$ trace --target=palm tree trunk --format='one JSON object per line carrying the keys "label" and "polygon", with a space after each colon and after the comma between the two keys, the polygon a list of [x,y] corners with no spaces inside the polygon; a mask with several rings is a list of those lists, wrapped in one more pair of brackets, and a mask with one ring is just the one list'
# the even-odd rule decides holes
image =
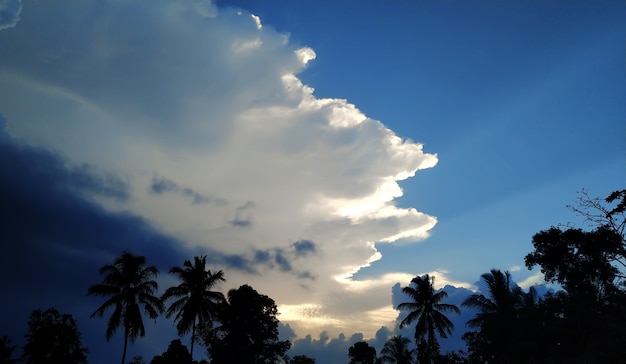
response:
{"label": "palm tree trunk", "polygon": [[196,321],[194,317],[194,322],[192,328],[191,343],[190,354],[193,360],[193,353],[195,337],[196,325]]}
{"label": "palm tree trunk", "polygon": [[129,330],[125,329],[124,341],[124,345],[122,359],[121,364],[124,364],[125,362],[125,358],[127,350],[128,336],[128,331]]}
{"label": "palm tree trunk", "polygon": [[427,346],[428,350],[428,357],[429,363],[434,363],[436,359],[436,353],[435,351],[436,347],[436,343],[435,345],[436,339],[433,325],[432,321],[429,326]]}

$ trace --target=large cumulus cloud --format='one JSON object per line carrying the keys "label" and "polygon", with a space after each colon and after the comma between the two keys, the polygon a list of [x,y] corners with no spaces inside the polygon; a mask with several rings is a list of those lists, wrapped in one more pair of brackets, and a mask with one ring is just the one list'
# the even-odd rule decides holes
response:
{"label": "large cumulus cloud", "polygon": [[[22,19],[13,30],[0,32],[0,110],[7,120],[6,129],[11,138],[57,155],[72,166],[88,166],[89,171],[65,173],[84,198],[108,213],[134,215],[154,233],[172,237],[169,243],[194,252],[212,252],[211,263],[226,270],[229,287],[247,283],[276,300],[286,310],[281,320],[293,322],[293,328],[301,335],[310,323],[342,328],[354,325],[371,337],[382,321],[393,321],[395,314],[388,300],[389,289],[398,279],[394,274],[356,282],[351,276],[381,257],[374,246],[376,242],[419,241],[425,238],[437,219],[414,209],[394,206],[394,199],[403,194],[397,182],[437,163],[436,155],[423,152],[421,144],[398,137],[381,122],[371,119],[345,99],[317,99],[312,88],[302,84],[297,75],[316,56],[312,49],[293,46],[287,37],[262,24],[262,20],[240,9],[218,9],[208,1],[178,2],[83,1],[62,3],[48,2],[29,3],[22,10]],[[359,310],[348,316],[343,307],[356,303]]]}

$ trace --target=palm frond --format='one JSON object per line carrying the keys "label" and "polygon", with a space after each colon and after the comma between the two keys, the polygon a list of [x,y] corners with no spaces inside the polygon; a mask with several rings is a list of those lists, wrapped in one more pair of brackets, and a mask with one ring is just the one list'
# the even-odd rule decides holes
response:
{"label": "palm frond", "polygon": [[91,317],[97,316],[102,317],[106,311],[115,308],[108,321],[106,335],[108,341],[120,326],[124,328],[125,336],[134,341],[135,337],[146,335],[138,303],[142,305],[146,313],[150,318],[155,319],[163,309],[163,304],[160,299],[154,295],[158,289],[158,284],[155,279],[159,275],[156,267],[146,265],[146,260],[144,256],[136,256],[126,250],[122,255],[115,259],[113,264],[107,264],[98,269],[103,278],[102,283],[91,286],[88,290],[88,295],[105,296],[110,296],[101,306],[92,313]]}
{"label": "palm frond", "polygon": [[460,312],[457,306],[451,304],[441,303],[447,296],[447,293],[443,290],[436,292],[433,286],[433,280],[428,274],[421,276],[417,276],[412,279],[410,285],[402,288],[402,292],[410,298],[410,301],[398,304],[397,309],[402,310],[410,310],[409,314],[400,322],[400,327],[405,327],[415,321],[415,337],[416,341],[422,340],[428,335],[428,342],[436,342],[435,331],[444,338],[451,333],[454,326],[452,322],[442,313],[445,312],[451,312],[459,314]]}

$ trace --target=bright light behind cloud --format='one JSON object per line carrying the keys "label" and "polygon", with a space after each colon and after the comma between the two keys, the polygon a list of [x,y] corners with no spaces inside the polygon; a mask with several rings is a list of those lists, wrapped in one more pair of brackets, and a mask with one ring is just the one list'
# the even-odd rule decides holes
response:
{"label": "bright light behind cloud", "polygon": [[[397,316],[390,303],[391,286],[399,281],[409,283],[411,275],[397,273],[365,281],[353,281],[353,274],[381,257],[373,243],[424,239],[437,220],[412,208],[396,208],[393,200],[403,194],[397,182],[437,163],[437,156],[424,153],[420,144],[400,138],[380,122],[369,118],[355,106],[342,99],[319,99],[296,76],[315,56],[313,49],[290,46],[285,35],[276,33],[257,16],[229,9],[217,9],[208,2],[118,2],[80,1],[57,6],[55,2],[25,3],[18,28],[7,43],[8,30],[0,32],[3,57],[0,67],[0,108],[12,137],[61,153],[73,166],[85,163],[117,175],[132,186],[132,197],[126,202],[88,195],[110,211],[128,211],[146,218],[154,227],[185,242],[190,248],[207,247],[225,254],[245,257],[253,274],[224,266],[228,288],[247,283],[279,302],[284,322],[300,322],[298,334],[306,334],[305,329],[363,331],[367,336]],[[46,32],[46,37],[31,37]]]}

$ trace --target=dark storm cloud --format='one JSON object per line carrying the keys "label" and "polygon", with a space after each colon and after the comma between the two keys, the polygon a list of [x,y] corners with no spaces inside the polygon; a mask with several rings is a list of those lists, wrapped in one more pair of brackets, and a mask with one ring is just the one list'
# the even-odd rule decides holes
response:
{"label": "dark storm cloud", "polygon": [[[54,153],[15,142],[0,129],[0,283],[3,293],[3,311],[12,313],[0,317],[1,334],[10,336],[18,345],[25,332],[25,326],[29,313],[34,309],[55,306],[61,311],[73,313],[80,323],[85,343],[94,342],[100,343],[103,339],[103,320],[88,320],[89,315],[102,301],[85,295],[88,287],[101,281],[98,270],[101,265],[111,263],[124,249],[146,257],[148,264],[157,265],[163,277],[171,266],[178,265],[195,254],[180,248],[183,243],[172,237],[160,234],[145,220],[132,214],[108,212],[84,197],[85,192],[124,200],[129,198],[129,188],[120,178],[102,173],[89,166],[70,168],[62,158]],[[204,247],[198,254],[205,254],[226,268],[252,272],[252,265],[246,258],[235,255],[226,255]],[[91,347],[91,356],[97,356],[101,348]]]}
{"label": "dark storm cloud", "polygon": [[82,190],[118,200],[127,200],[130,195],[130,188],[128,184],[118,177],[112,174],[99,172],[93,167],[87,164],[85,164],[80,167],[69,171],[68,185]]}
{"label": "dark storm cloud", "polygon": [[9,257],[28,252],[30,256],[44,251],[65,256],[79,256],[99,262],[105,254],[118,254],[125,249],[144,249],[154,252],[164,249],[168,255],[177,241],[158,234],[142,219],[126,213],[110,213],[83,198],[79,192],[87,192],[124,200],[129,197],[129,187],[116,176],[99,173],[91,167],[68,168],[61,157],[48,151],[16,143],[5,137],[0,144],[0,193],[3,202],[0,206],[0,212],[3,217],[2,224],[3,247],[11,247],[9,254],[2,255],[3,265],[13,264]]}
{"label": "dark storm cloud", "polygon": [[4,134],[0,140],[0,147],[2,151],[2,163],[3,183],[6,188],[18,188],[19,186],[9,184],[16,183],[24,184],[25,187],[32,187],[40,183],[47,182],[45,188],[61,194],[79,192],[83,192],[123,201],[128,199],[130,195],[130,186],[120,178],[110,173],[102,172],[87,164],[76,167],[68,167],[60,157],[43,150],[32,149],[25,145],[16,144]]}
{"label": "dark storm cloud", "polygon": [[[82,326],[85,341],[100,340],[103,333],[92,328],[101,324],[87,319],[86,310],[92,310],[95,304],[84,296],[88,287],[100,281],[97,271],[100,266],[110,262],[124,250],[146,255],[148,263],[162,268],[171,266],[183,260],[183,253],[175,248],[179,243],[174,239],[158,234],[142,219],[129,214],[107,212],[83,197],[81,193],[88,192],[121,199],[128,198],[128,189],[121,179],[96,173],[91,167],[67,168],[63,159],[51,152],[16,143],[3,134],[0,140],[0,237],[0,283],[4,297],[11,297],[3,301],[3,311],[12,313],[0,317],[0,327],[19,344],[29,313],[34,309],[55,306],[61,311],[74,313]],[[92,347],[92,355],[96,355],[97,349]]]}

